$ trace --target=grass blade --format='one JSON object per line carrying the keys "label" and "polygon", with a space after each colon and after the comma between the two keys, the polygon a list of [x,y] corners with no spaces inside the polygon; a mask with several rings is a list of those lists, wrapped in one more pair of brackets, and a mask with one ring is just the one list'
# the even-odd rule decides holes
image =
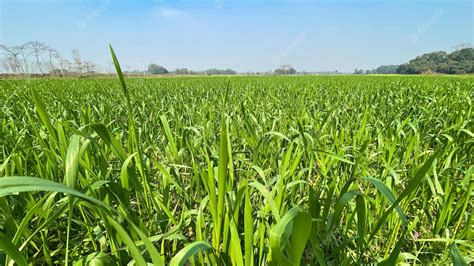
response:
{"label": "grass blade", "polygon": [[[294,207],[288,211],[276,225],[270,230],[270,247],[272,252],[272,256],[275,258],[279,265],[300,265],[300,261],[308,240],[311,229],[311,216],[307,213],[303,211],[298,207]],[[292,227],[288,236],[287,227]],[[289,239],[291,243],[286,243]],[[287,247],[282,250],[282,249],[285,245]]]}
{"label": "grass blade", "polygon": [[[24,256],[21,253],[12,243],[7,237],[6,235],[1,232],[0,233],[0,250],[15,261],[17,264],[22,266],[24,265],[28,265],[28,263]],[[8,266],[8,263],[4,264]]]}
{"label": "grass blade", "polygon": [[200,252],[207,250],[211,250],[212,246],[206,242],[204,241],[197,241],[193,243],[188,245],[181,250],[174,256],[170,262],[169,266],[180,266],[185,265],[185,264],[188,260],[190,258]]}
{"label": "grass blade", "polygon": [[460,253],[455,243],[454,243],[450,245],[450,252],[451,260],[454,266],[466,266],[468,265],[464,258]]}

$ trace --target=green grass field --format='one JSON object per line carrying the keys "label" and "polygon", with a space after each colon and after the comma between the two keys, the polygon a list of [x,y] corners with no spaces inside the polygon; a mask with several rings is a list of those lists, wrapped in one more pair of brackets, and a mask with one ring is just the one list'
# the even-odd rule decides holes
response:
{"label": "green grass field", "polygon": [[10,80],[0,81],[0,259],[1,263],[33,264],[122,265],[133,262],[137,265],[229,264],[240,265],[334,265],[380,263],[391,265],[397,263],[433,263],[465,265],[474,261],[473,189],[474,185],[474,122],[473,115],[474,77],[339,76],[301,77],[237,77],[145,79],[135,78],[125,79],[127,88],[121,86],[119,79],[68,79]]}

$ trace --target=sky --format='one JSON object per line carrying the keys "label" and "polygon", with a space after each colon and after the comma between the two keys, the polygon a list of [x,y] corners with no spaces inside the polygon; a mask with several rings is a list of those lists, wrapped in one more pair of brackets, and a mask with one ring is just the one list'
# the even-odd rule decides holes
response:
{"label": "sky", "polygon": [[474,0],[394,0],[390,1],[374,0],[316,0],[312,1],[298,0],[255,0],[251,1],[221,0],[174,1],[162,0],[134,1],[130,0],[0,0],[0,43],[8,45],[19,45],[28,41],[41,41],[57,49],[64,58],[71,58],[71,49],[79,50],[83,59],[92,61],[100,65],[103,71],[113,71],[107,44],[112,44],[124,70],[143,69],[151,62],[161,65],[170,70],[183,67],[195,70],[211,68],[231,68],[240,72],[269,71],[286,63],[301,71],[327,71],[352,72],[356,69],[373,69],[380,65],[404,63],[421,54],[434,51],[453,51],[456,45],[474,42]]}

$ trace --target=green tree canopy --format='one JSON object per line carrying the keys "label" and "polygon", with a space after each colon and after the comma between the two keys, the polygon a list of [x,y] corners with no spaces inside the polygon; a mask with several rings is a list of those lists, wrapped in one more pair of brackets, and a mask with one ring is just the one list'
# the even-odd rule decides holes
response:
{"label": "green tree canopy", "polygon": [[465,48],[453,52],[449,54],[443,51],[439,51],[425,54],[409,61],[409,63],[400,65],[397,70],[398,73],[403,74],[417,74],[433,72],[437,73],[454,74],[459,74],[474,73],[474,48]]}
{"label": "green tree canopy", "polygon": [[152,63],[148,65],[148,73],[151,74],[155,74],[159,75],[163,74],[167,74],[169,73],[167,69],[162,66],[157,65],[157,64]]}

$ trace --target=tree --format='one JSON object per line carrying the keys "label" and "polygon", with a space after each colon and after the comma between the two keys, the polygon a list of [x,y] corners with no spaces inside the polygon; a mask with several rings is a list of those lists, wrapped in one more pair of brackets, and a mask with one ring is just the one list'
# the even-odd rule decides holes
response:
{"label": "tree", "polygon": [[237,72],[233,70],[228,68],[229,69],[218,69],[215,68],[211,69],[207,69],[206,72],[209,75],[235,75]]}
{"label": "tree", "polygon": [[58,60],[59,56],[59,54],[57,50],[52,48],[48,48],[49,62],[49,72],[51,72],[55,67],[53,63],[53,59],[54,59]]}
{"label": "tree", "polygon": [[415,74],[437,72],[435,73],[455,74],[474,73],[474,48],[464,48],[455,51],[449,54],[443,51],[439,51],[425,54],[409,61],[409,63],[398,66],[397,72],[401,74]]}
{"label": "tree", "polygon": [[407,64],[403,64],[399,66],[397,70],[397,73],[404,74],[420,74],[421,72],[418,68],[413,65]]}
{"label": "tree", "polygon": [[1,49],[3,53],[7,55],[7,61],[10,68],[13,73],[25,73],[24,69],[21,64],[19,60],[19,55],[21,54],[21,50],[19,46],[15,46],[11,47],[4,45],[0,45],[0,49]]}
{"label": "tree", "polygon": [[396,74],[398,69],[399,65],[383,65],[378,67],[372,71],[371,72],[371,73],[380,74]]}
{"label": "tree", "polygon": [[354,74],[361,75],[359,74],[364,74],[364,70],[360,69],[359,71],[359,69],[355,69],[354,72]]}
{"label": "tree", "polygon": [[21,57],[23,61],[25,71],[29,74],[29,67],[27,58],[28,54],[28,43],[25,43],[25,44],[18,46],[17,47],[18,51],[19,50]]}
{"label": "tree", "polygon": [[70,71],[72,63],[68,60],[63,58],[59,58],[58,61],[59,61],[59,65],[61,72],[63,76],[68,72]]}
{"label": "tree", "polygon": [[3,64],[6,71],[7,72],[15,74],[20,73],[19,70],[20,67],[18,61],[14,58],[10,56],[8,57],[7,57],[3,60]]}
{"label": "tree", "polygon": [[470,48],[465,48],[463,49],[457,50],[448,55],[448,58],[455,61],[473,61],[474,59],[474,49]]}
{"label": "tree", "polygon": [[76,71],[80,74],[81,74],[83,69],[83,65],[82,61],[81,56],[78,50],[73,49],[72,51],[73,63],[74,67],[75,65]]}
{"label": "tree", "polygon": [[169,73],[167,69],[161,66],[157,65],[153,63],[152,63],[148,65],[148,73],[156,75],[168,74]]}
{"label": "tree", "polygon": [[83,64],[84,68],[88,74],[95,73],[95,70],[97,66],[96,64],[90,61],[84,61]]}
{"label": "tree", "polygon": [[297,73],[297,71],[290,65],[283,65],[274,71],[274,74],[279,75],[293,75]]}
{"label": "tree", "polygon": [[175,70],[175,74],[178,75],[187,75],[189,74],[189,70],[186,68],[179,68]]}
{"label": "tree", "polygon": [[2,58],[1,64],[2,68],[2,74],[6,74],[9,73],[9,69],[10,67],[8,62],[8,58]]}
{"label": "tree", "polygon": [[48,51],[49,47],[44,43],[43,43],[36,41],[32,41],[34,42],[29,42],[25,44],[25,45],[30,52],[36,59],[37,66],[40,73],[44,73],[39,59],[41,55]]}

